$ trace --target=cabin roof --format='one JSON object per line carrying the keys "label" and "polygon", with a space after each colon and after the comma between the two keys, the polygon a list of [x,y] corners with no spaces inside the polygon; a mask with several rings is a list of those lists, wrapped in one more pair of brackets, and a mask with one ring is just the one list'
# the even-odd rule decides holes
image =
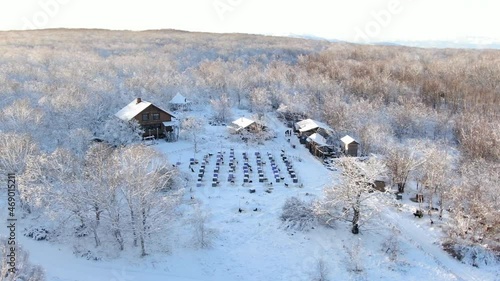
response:
{"label": "cabin roof", "polygon": [[239,129],[243,129],[255,123],[256,122],[252,120],[244,117],[242,117],[232,122],[232,124],[236,125],[238,128]]}
{"label": "cabin roof", "polygon": [[319,128],[322,128],[326,130],[333,131],[329,126],[319,121],[318,121],[311,119],[306,119],[296,123],[296,127],[299,131],[300,132],[305,132]]}
{"label": "cabin roof", "polygon": [[[125,121],[129,121],[136,116],[142,112],[147,108],[153,104],[150,102],[144,101],[140,99],[134,99],[134,100],[124,107],[119,111],[115,114],[115,116]],[[172,116],[172,117],[176,117],[174,115],[169,112],[162,109],[157,106],[153,105],[162,111]]]}
{"label": "cabin roof", "polygon": [[321,135],[317,133],[315,133],[313,134],[307,138],[308,141],[312,141],[321,146],[328,146],[326,139]]}
{"label": "cabin roof", "polygon": [[358,143],[355,139],[348,135],[344,136],[342,139],[341,137],[341,141],[345,144],[356,143]]}

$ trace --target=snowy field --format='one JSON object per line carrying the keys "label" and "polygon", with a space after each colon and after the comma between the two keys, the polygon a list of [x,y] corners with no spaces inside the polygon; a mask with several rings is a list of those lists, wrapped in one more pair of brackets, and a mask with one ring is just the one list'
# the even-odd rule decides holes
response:
{"label": "snowy field", "polygon": [[[322,195],[322,188],[338,179],[337,172],[329,170],[292,136],[290,144],[283,133],[287,128],[274,117],[267,117],[267,125],[277,131],[277,137],[260,145],[248,145],[230,138],[225,126],[207,126],[205,132],[199,136],[198,152],[195,153],[192,141],[181,138],[178,142],[168,143],[161,141],[153,146],[167,155],[172,164],[177,164],[181,176],[185,184],[186,192],[179,219],[172,225],[172,232],[164,234],[169,246],[163,254],[161,249],[142,259],[133,254],[123,253],[120,258],[95,262],[75,257],[69,247],[45,242],[37,242],[24,237],[17,238],[29,250],[31,261],[44,267],[49,281],[182,281],[187,280],[212,281],[261,281],[282,280],[293,281],[320,280],[318,265],[322,264],[328,280],[454,280],[473,281],[500,280],[497,268],[476,268],[462,263],[452,258],[440,248],[439,241],[442,235],[439,220],[431,225],[428,219],[417,219],[411,214],[416,207],[407,194],[399,206],[390,206],[358,235],[352,235],[348,224],[338,223],[332,229],[321,226],[301,232],[287,229],[280,219],[281,209],[286,199],[293,196],[306,200],[313,200]],[[197,203],[207,217],[207,227],[210,231],[211,248],[202,249],[194,246],[193,237],[194,228],[190,224]],[[400,253],[396,260],[391,260],[384,245],[392,235],[399,245]],[[293,168],[297,182],[293,180],[283,156]],[[248,157],[248,182],[245,182],[245,152]],[[206,155],[206,160],[202,182],[197,181]],[[258,156],[260,152],[262,166],[261,177],[258,170]],[[218,165],[217,186],[212,186],[215,171]],[[229,164],[233,153],[235,167],[233,173]],[[275,170],[281,182],[276,182]],[[217,157],[224,159],[217,165]],[[267,178],[263,183],[259,178]],[[197,163],[190,163],[191,158]]]}

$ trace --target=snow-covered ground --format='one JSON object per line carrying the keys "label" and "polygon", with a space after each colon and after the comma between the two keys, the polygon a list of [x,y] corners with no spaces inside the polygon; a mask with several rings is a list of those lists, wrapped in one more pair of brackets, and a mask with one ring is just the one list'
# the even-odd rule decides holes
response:
{"label": "snow-covered ground", "polygon": [[[328,170],[292,137],[290,144],[283,133],[287,128],[274,117],[267,116],[267,125],[276,130],[278,137],[259,145],[248,145],[233,140],[224,126],[207,126],[205,131],[200,137],[199,152],[195,153],[192,141],[182,139],[174,143],[159,142],[155,147],[167,155],[171,163],[177,163],[182,178],[186,180],[186,194],[181,208],[182,214],[172,226],[172,232],[165,235],[170,245],[167,253],[156,251],[144,258],[139,258],[136,253],[123,253],[120,258],[96,262],[74,257],[71,247],[45,242],[37,242],[24,237],[17,238],[29,252],[32,262],[44,267],[49,281],[112,281],[201,280],[225,281],[318,280],[318,261],[324,261],[328,280],[500,280],[497,268],[480,269],[460,263],[441,249],[439,242],[442,234],[439,228],[440,221],[431,225],[427,219],[417,219],[411,214],[415,207],[412,202],[404,200],[399,208],[392,206],[387,209],[358,235],[352,235],[348,225],[339,222],[333,229],[319,226],[306,232],[287,230],[280,220],[281,209],[286,199],[293,196],[307,200],[312,200],[321,196],[323,187],[335,181],[338,176],[335,172]],[[203,250],[193,246],[194,227],[189,223],[196,203],[201,201],[201,209],[209,216],[207,226],[214,230],[212,247]],[[255,169],[257,158],[255,152],[262,153],[263,174],[270,179],[274,178],[268,154],[273,156],[284,180],[279,183],[260,183]],[[401,252],[396,261],[390,261],[382,245],[392,233],[392,227],[401,232],[396,238],[399,243]],[[243,153],[247,153],[253,170],[250,174],[251,183],[243,184]],[[220,165],[219,185],[212,188],[212,178],[218,152],[223,154],[224,163]],[[234,183],[228,181],[229,169],[229,156],[232,148],[237,162]],[[293,164],[299,182],[294,184],[281,157],[282,152]],[[198,172],[204,155],[211,154],[201,186],[197,185]],[[357,272],[350,270],[357,263],[361,271]],[[198,159],[198,164],[190,165],[190,158]],[[238,111],[237,118],[248,113]],[[349,254],[347,249],[356,249]],[[255,189],[255,193],[250,193],[249,189]]]}

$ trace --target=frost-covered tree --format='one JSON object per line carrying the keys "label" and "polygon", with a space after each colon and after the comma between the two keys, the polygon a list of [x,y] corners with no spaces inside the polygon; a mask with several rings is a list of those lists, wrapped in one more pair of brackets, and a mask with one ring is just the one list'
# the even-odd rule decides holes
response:
{"label": "frost-covered tree", "polygon": [[250,110],[255,113],[260,117],[264,116],[263,115],[271,110],[271,101],[269,97],[268,91],[264,88],[254,88],[250,93]]}
{"label": "frost-covered tree", "polygon": [[179,202],[180,194],[171,190],[172,177],[176,175],[176,172],[168,162],[163,155],[151,148],[141,145],[133,145],[133,146],[121,148],[114,156],[121,165],[121,194],[126,200],[131,222],[131,227],[134,232],[134,243],[139,243],[141,256],[147,255],[146,244],[150,242],[152,234],[155,234],[164,229],[166,222],[174,216],[173,211]]}
{"label": "frost-covered tree", "polygon": [[107,187],[107,185],[100,185],[111,175],[111,171],[106,171],[104,166],[106,155],[99,155],[104,149],[105,144],[98,144],[91,148],[84,158],[79,157],[70,151],[65,149],[58,149],[52,153],[47,155],[42,155],[39,159],[39,166],[31,167],[29,174],[25,176],[30,182],[26,183],[26,188],[37,186],[37,190],[42,194],[34,194],[35,198],[30,197],[30,202],[36,200],[37,195],[43,198],[42,204],[45,204],[45,211],[49,213],[54,212],[54,219],[57,221],[62,218],[68,216],[72,218],[74,223],[79,226],[80,231],[92,237],[95,247],[101,246],[101,229],[102,221],[101,217],[103,210],[103,201],[109,198],[103,192]]}
{"label": "frost-covered tree", "polygon": [[181,127],[184,132],[188,135],[189,135],[194,145],[194,152],[198,154],[198,140],[199,134],[203,132],[205,127],[204,121],[202,119],[195,117],[191,116],[186,118],[182,121]]}
{"label": "frost-covered tree", "polygon": [[391,228],[391,232],[383,242],[381,246],[382,246],[381,249],[386,255],[391,262],[396,263],[400,262],[400,257],[403,253],[403,251],[401,245],[401,232],[397,227],[393,226]]}
{"label": "frost-covered tree", "polygon": [[224,93],[217,98],[210,101],[212,108],[214,112],[214,119],[218,122],[227,122],[232,115],[231,108],[231,102],[228,95]]}
{"label": "frost-covered tree", "polygon": [[38,147],[36,143],[31,136],[26,134],[8,133],[4,133],[0,132],[0,171],[5,174],[10,173],[24,173],[26,163],[28,158],[38,154]]}
{"label": "frost-covered tree", "polygon": [[433,135],[428,130],[431,126],[431,120],[434,116],[434,111],[428,108],[415,97],[409,98],[403,97],[399,97],[397,103],[393,103],[388,107],[388,111],[392,117],[391,123],[394,130],[395,136],[402,140],[409,137],[420,137]]}
{"label": "frost-covered tree", "polygon": [[37,128],[42,122],[44,115],[43,111],[33,106],[28,99],[20,99],[18,100],[14,100],[10,106],[8,106],[1,111],[0,112],[0,119],[2,122],[2,126],[5,130],[10,131],[15,131],[19,133],[27,133],[31,132]]}
{"label": "frost-covered tree", "polygon": [[372,158],[364,162],[351,157],[339,158],[338,165],[341,170],[340,182],[325,188],[323,198],[316,202],[314,209],[317,215],[324,218],[328,223],[334,220],[344,220],[349,222],[353,225],[351,231],[354,235],[359,233],[359,227],[369,221],[380,208],[376,206],[384,203],[382,200],[371,200],[377,198],[382,199],[381,192],[374,192],[374,183],[385,171],[385,166],[379,160]]}
{"label": "frost-covered tree", "polygon": [[[83,167],[82,158],[77,156],[69,150],[63,148],[59,148],[51,153],[43,153],[35,157],[28,158],[25,171],[19,178],[19,189],[21,202],[25,205],[28,211],[33,208],[57,209],[61,201],[66,199],[57,193],[62,186],[69,187],[76,183],[83,174]],[[71,191],[71,188],[67,188],[66,191]],[[68,210],[75,206],[71,205]]]}
{"label": "frost-covered tree", "polygon": [[369,153],[383,153],[385,147],[387,143],[391,143],[393,139],[393,135],[391,130],[390,125],[383,123],[378,123],[372,122],[368,119],[366,119],[365,124],[360,126],[358,132],[360,143],[361,143],[362,155],[369,155]]}
{"label": "frost-covered tree", "polygon": [[463,163],[460,169],[461,179],[461,183],[456,185],[451,189],[450,194],[451,205],[450,220],[447,227],[450,240],[455,244],[469,244],[478,245],[487,249],[494,251],[498,254],[500,247],[500,217],[497,212],[500,208],[500,194],[498,191],[500,188],[500,164],[496,163],[490,163],[484,160],[471,160]]}
{"label": "frost-covered tree", "polygon": [[393,185],[397,185],[399,193],[404,193],[407,181],[408,181],[412,172],[420,165],[425,161],[417,155],[416,145],[408,144],[407,145],[395,143],[394,142],[387,145],[385,156],[385,165],[387,166],[391,179]]}
{"label": "frost-covered tree", "polygon": [[114,116],[111,116],[102,127],[101,131],[97,133],[97,137],[112,145],[124,145],[131,144],[135,142],[140,141],[144,132],[140,125],[137,121],[133,119],[128,122],[122,120]]}
{"label": "frost-covered tree", "polygon": [[422,189],[430,211],[434,206],[434,201],[436,198],[440,211],[440,217],[442,217],[443,209],[448,198],[455,174],[453,174],[453,159],[448,150],[449,148],[444,144],[439,145],[433,144],[428,144],[424,149],[422,158],[426,159],[416,168],[416,178]]}
{"label": "frost-covered tree", "polygon": [[286,200],[282,208],[282,213],[280,217],[283,222],[288,225],[286,227],[291,229],[304,230],[313,226],[316,221],[316,217],[313,208],[312,202],[306,202],[296,197],[291,197]]}
{"label": "frost-covered tree", "polygon": [[162,154],[147,146],[137,145],[115,148],[103,143],[99,143],[90,147],[83,159],[66,149],[58,149],[52,153],[41,155],[37,161],[29,161],[27,172],[23,175],[24,183],[20,188],[23,195],[26,191],[27,201],[44,209],[46,214],[51,214],[51,218],[57,222],[67,221],[63,228],[79,238],[89,237],[97,249],[107,245],[102,241],[112,239],[119,250],[123,250],[129,240],[133,246],[140,246],[142,256],[146,254],[146,246],[152,235],[164,229],[168,220],[173,217],[172,210],[178,204],[179,193],[169,190],[175,171]]}
{"label": "frost-covered tree", "polygon": [[82,129],[74,129],[69,132],[67,138],[63,142],[63,147],[64,147],[74,152],[77,156],[83,157],[88,149],[91,145],[93,137],[94,137],[91,131],[86,129]]}
{"label": "frost-covered tree", "polygon": [[459,147],[462,153],[468,157],[476,159],[483,158],[492,161],[500,161],[500,122],[497,121],[496,115],[490,116],[479,114],[468,113],[459,115],[455,128],[455,134],[459,143]]}
{"label": "frost-covered tree", "polygon": [[115,162],[112,156],[117,151],[108,145],[103,143],[99,143],[90,147],[85,156],[84,163],[84,178],[82,179],[84,186],[78,190],[82,199],[83,207],[87,209],[90,216],[89,224],[91,229],[96,232],[104,220],[106,224],[105,228],[109,229],[120,250],[124,250],[124,239],[122,235],[122,216],[121,211],[122,205],[118,193],[121,178],[120,163]]}
{"label": "frost-covered tree", "polygon": [[209,248],[213,245],[213,240],[216,234],[215,230],[213,228],[209,227],[208,223],[210,219],[210,214],[205,211],[201,208],[200,203],[194,204],[194,212],[191,217],[190,222],[194,229],[193,236],[195,245],[200,248]]}

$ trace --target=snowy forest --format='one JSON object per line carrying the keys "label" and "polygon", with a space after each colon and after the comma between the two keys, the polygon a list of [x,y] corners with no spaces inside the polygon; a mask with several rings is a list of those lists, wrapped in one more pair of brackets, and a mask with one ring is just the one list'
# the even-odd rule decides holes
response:
{"label": "snowy forest", "polygon": [[[16,173],[19,183],[20,213],[31,225],[22,233],[38,240],[51,240],[70,245],[78,256],[98,260],[103,256],[96,249],[115,254],[132,249],[134,255],[142,257],[164,248],[156,244],[163,232],[178,226],[176,219],[184,209],[182,198],[188,189],[182,173],[175,169],[176,158],[169,158],[150,147],[139,144],[140,137],[130,127],[117,121],[113,114],[138,96],[165,108],[176,93],[180,93],[201,108],[211,103],[216,121],[230,122],[232,109],[247,110],[260,116],[282,112],[319,120],[329,125],[338,137],[348,134],[359,140],[362,156],[380,155],[379,163],[366,162],[362,165],[383,167],[393,189],[403,193],[410,188],[430,199],[422,207],[424,219],[433,223],[442,220],[442,246],[450,255],[459,258],[472,248],[479,255],[491,256],[499,261],[500,251],[500,50],[424,49],[399,46],[360,45],[338,42],[252,35],[194,33],[171,30],[135,32],[95,30],[38,30],[40,31],[0,32],[0,170],[3,174]],[[306,206],[299,200],[287,200],[283,210],[302,208],[324,224],[336,216],[328,210],[339,207],[338,217],[353,217],[342,210],[355,208],[337,200],[350,195],[334,190],[337,183],[325,188],[324,199]],[[199,210],[193,210],[200,248],[209,245],[210,230],[205,228],[206,214]],[[351,159],[340,163],[346,177],[358,165]],[[203,124],[195,124],[190,133],[195,142]],[[31,280],[43,280],[40,268],[25,269],[38,277]],[[116,127],[123,127],[123,135],[117,135]],[[344,179],[357,185],[358,179]]]}

